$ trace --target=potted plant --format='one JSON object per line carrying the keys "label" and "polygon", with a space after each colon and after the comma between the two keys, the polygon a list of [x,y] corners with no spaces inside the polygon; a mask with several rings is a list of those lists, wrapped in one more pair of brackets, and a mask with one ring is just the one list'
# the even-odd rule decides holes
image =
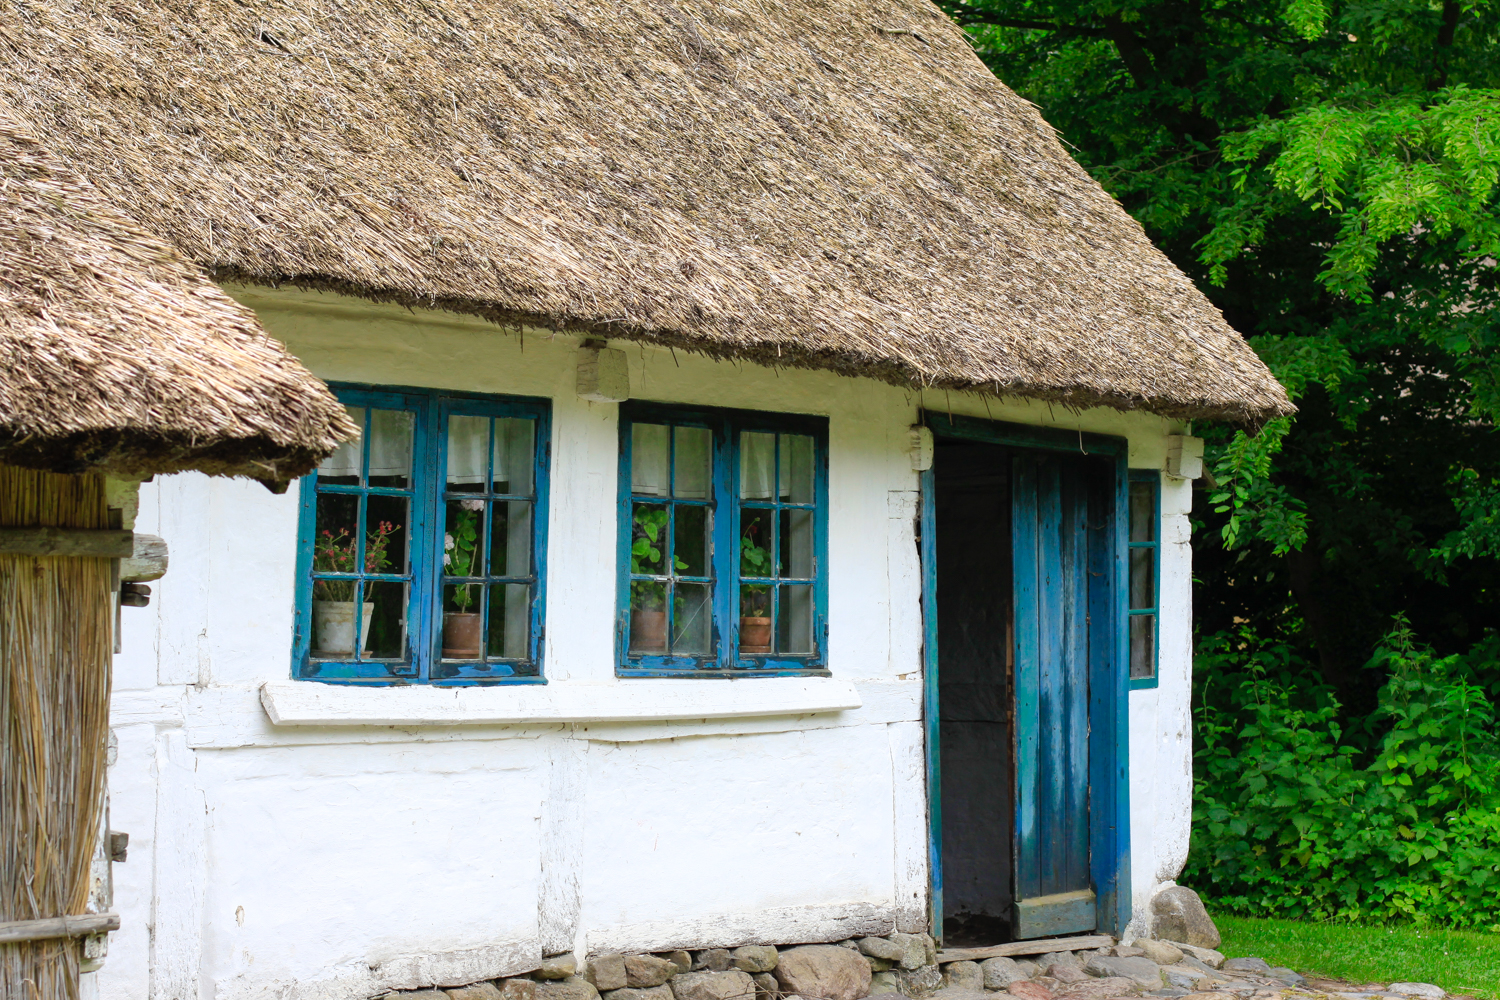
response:
{"label": "potted plant", "polygon": [[[739,631],[740,653],[744,655],[763,655],[771,652],[770,584],[743,584],[740,591],[741,618]],[[743,529],[741,541],[741,573],[746,576],[769,577],[774,573],[772,554],[768,548],[757,543],[756,538],[760,524],[752,522]]]}
{"label": "potted plant", "polygon": [[[631,586],[630,650],[638,652],[661,653],[666,652],[666,582],[633,579]],[[633,537],[631,551],[631,574],[642,575],[660,572],[668,515],[665,507],[637,506],[633,515]],[[687,569],[687,564],[679,558],[674,558],[675,569]]]}
{"label": "potted plant", "polygon": [[[482,634],[481,614],[467,610],[474,604],[473,584],[466,583],[453,586],[453,604],[459,610],[444,613],[442,633],[442,657],[452,659],[477,659],[481,656]],[[479,520],[483,507],[483,500],[462,500],[450,530],[444,535],[444,556],[445,572],[452,576],[471,576],[478,558]]]}
{"label": "potted plant", "polygon": [[[354,635],[356,580],[316,580],[313,589],[313,656],[325,658],[346,658],[354,655],[356,647]],[[315,540],[313,566],[315,572],[355,573],[357,560],[357,541],[347,529],[340,529],[337,534],[326,528]],[[382,572],[389,564],[388,546],[399,526],[383,520],[376,529],[368,532],[366,539],[365,573]],[[358,649],[362,655],[366,647],[374,609],[374,603],[367,600],[362,603]]]}

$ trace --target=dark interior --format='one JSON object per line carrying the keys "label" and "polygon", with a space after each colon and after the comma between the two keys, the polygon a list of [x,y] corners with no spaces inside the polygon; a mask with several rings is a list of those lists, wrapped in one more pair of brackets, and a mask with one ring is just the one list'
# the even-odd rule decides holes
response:
{"label": "dark interior", "polygon": [[934,456],[940,743],[944,946],[981,946],[1011,940],[1013,793],[1013,649],[1010,452],[1001,446],[971,442],[939,440]]}

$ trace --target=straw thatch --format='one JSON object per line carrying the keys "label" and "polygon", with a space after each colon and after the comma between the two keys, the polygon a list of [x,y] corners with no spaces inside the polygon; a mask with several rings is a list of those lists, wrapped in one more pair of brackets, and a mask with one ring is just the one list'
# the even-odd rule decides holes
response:
{"label": "straw thatch", "polygon": [[96,469],[134,477],[190,469],[282,482],[307,471],[355,430],[330,392],[260,328],[252,313],[231,300],[180,254],[115,210],[94,190],[50,156],[10,110],[0,105],[0,354],[0,458],[13,463],[66,472]]}
{"label": "straw thatch", "polygon": [[909,385],[971,389],[1255,423],[1291,409],[1285,393],[1215,309],[1069,157],[1036,110],[996,81],[972,53],[962,33],[925,0],[423,0],[414,4],[367,0],[4,0],[0,28],[0,91],[102,191],[219,278],[310,286],[785,365],[819,367]]}

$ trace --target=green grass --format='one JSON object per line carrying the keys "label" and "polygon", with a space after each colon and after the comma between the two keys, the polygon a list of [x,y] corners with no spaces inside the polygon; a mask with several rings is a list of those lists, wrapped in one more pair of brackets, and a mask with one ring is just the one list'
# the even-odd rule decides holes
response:
{"label": "green grass", "polygon": [[1452,993],[1500,1000],[1500,934],[1402,927],[1379,927],[1228,916],[1214,917],[1223,939],[1220,950],[1228,957],[1257,956],[1276,966],[1287,966],[1305,975],[1345,980],[1358,984],[1377,982],[1387,985],[1397,981],[1433,983]]}

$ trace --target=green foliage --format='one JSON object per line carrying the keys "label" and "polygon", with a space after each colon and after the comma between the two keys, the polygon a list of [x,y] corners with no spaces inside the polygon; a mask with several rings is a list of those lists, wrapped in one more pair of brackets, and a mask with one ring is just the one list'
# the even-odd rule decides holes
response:
{"label": "green foliage", "polygon": [[[445,574],[460,577],[471,576],[478,556],[477,550],[482,501],[461,501],[451,507],[452,520],[449,531],[445,533],[444,546]],[[453,587],[453,602],[460,612],[466,612],[475,599],[472,590],[475,584],[461,584]]]}
{"label": "green foliage", "polygon": [[1307,666],[1286,643],[1261,641],[1248,629],[1210,636],[1200,645],[1193,845],[1185,881],[1212,896],[1220,907],[1239,914],[1373,922],[1408,920],[1447,926],[1500,928],[1500,742],[1494,730],[1494,708],[1481,680],[1500,673],[1500,645],[1492,637],[1465,656],[1436,657],[1416,644],[1406,623],[1400,620],[1368,667],[1388,677],[1364,732],[1346,732],[1338,720],[1340,706],[1329,688],[1312,680]]}
{"label": "green foliage", "polygon": [[[741,564],[740,574],[749,577],[768,577],[774,575],[774,564],[770,548],[757,542],[758,522],[746,521],[740,542]],[[741,584],[741,615],[749,618],[769,615],[770,584]]]}
{"label": "green foliage", "polygon": [[1370,713],[1383,677],[1360,669],[1396,611],[1403,612],[1446,654],[1472,645],[1500,597],[1500,562],[1493,543],[1500,471],[1500,270],[1494,263],[1500,214],[1500,0],[938,0],[970,33],[977,52],[1004,82],[1038,106],[1082,165],[1139,220],[1153,240],[1207,293],[1286,385],[1301,411],[1258,432],[1199,425],[1215,484],[1194,533],[1199,618],[1212,633],[1243,619],[1288,636],[1356,716]]}
{"label": "green foliage", "polygon": [[[663,575],[663,553],[667,546],[666,532],[669,518],[667,508],[663,506],[636,504],[633,514],[631,556],[631,573],[641,575]],[[658,581],[638,581],[631,581],[632,605],[636,609],[661,610],[665,605],[666,583]],[[674,555],[674,565],[677,572],[686,569],[687,563]]]}

